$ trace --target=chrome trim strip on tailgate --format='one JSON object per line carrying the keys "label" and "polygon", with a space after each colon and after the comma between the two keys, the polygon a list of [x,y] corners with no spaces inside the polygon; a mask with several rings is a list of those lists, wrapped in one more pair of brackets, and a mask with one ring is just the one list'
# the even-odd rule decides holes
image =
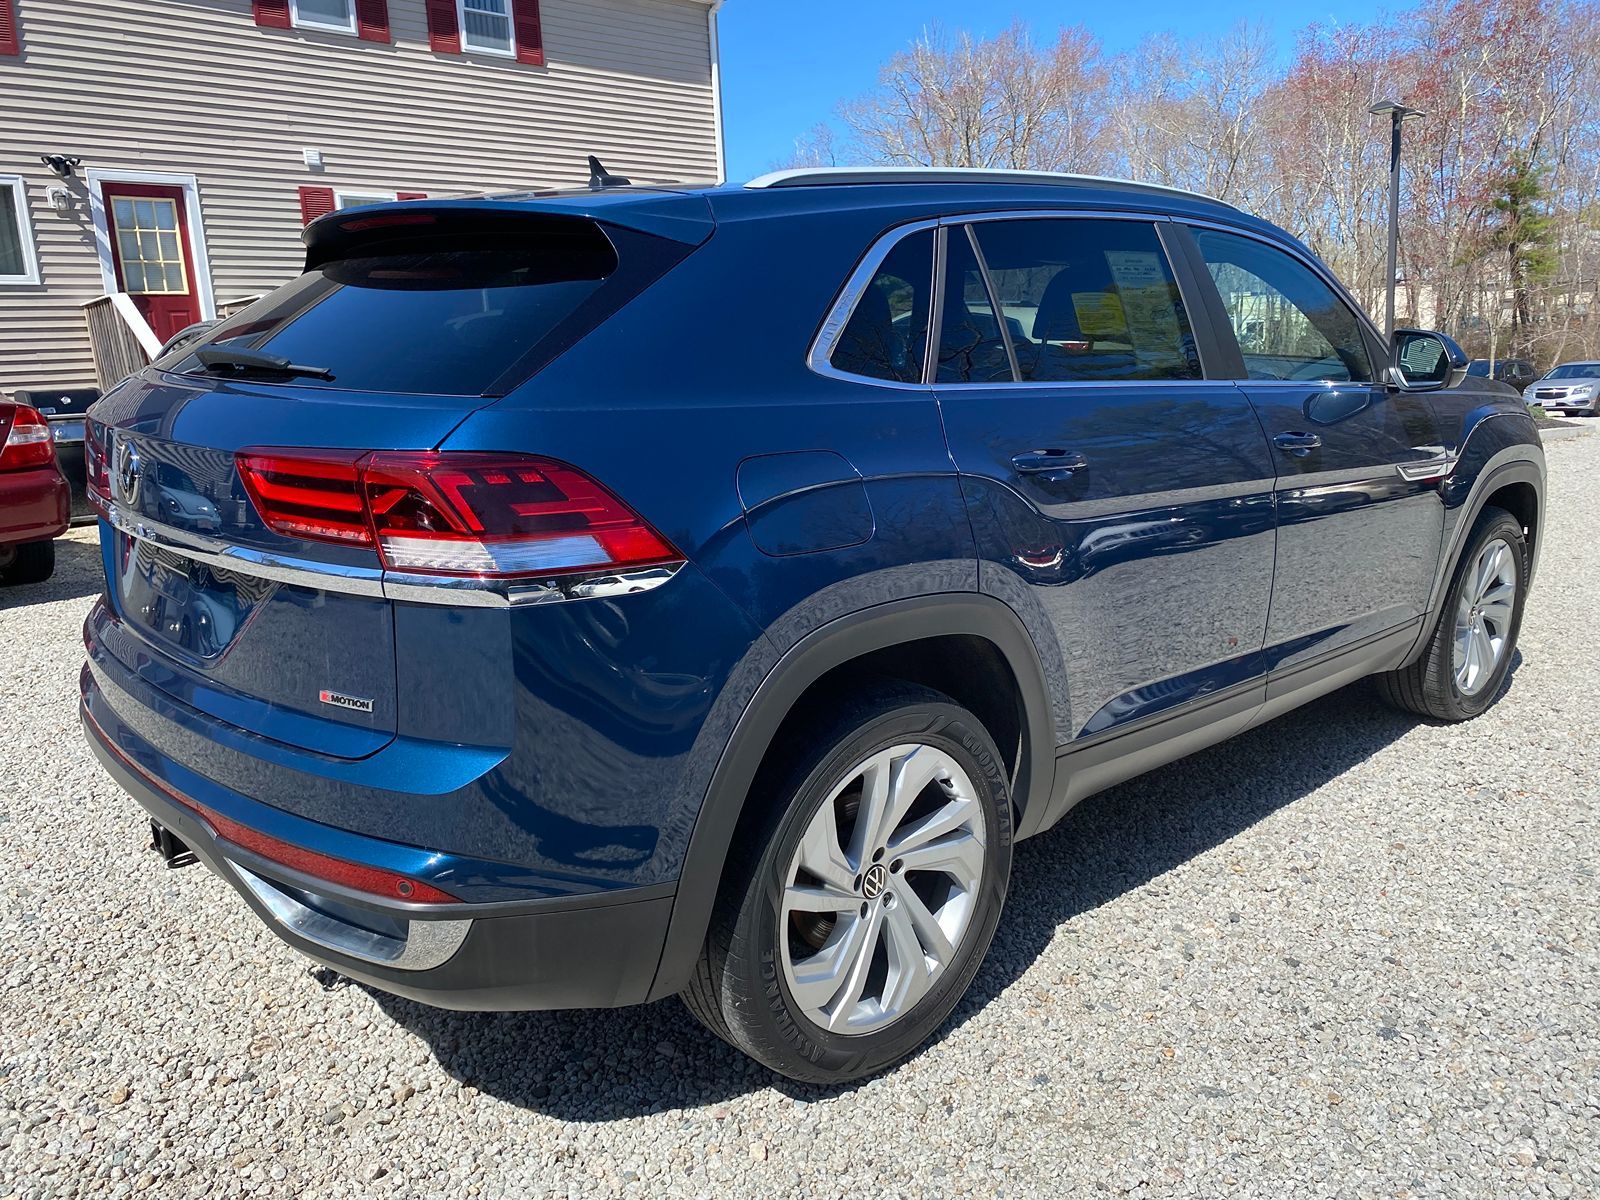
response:
{"label": "chrome trim strip on tailgate", "polygon": [[344,565],[289,556],[235,545],[206,535],[179,530],[156,521],[132,516],[112,504],[99,508],[107,522],[126,535],[215,568],[298,587],[399,601],[455,606],[509,607],[582,599],[610,597],[650,590],[672,579],[682,564],[646,568],[630,571],[554,577],[542,580],[435,576],[384,571],[381,567]]}

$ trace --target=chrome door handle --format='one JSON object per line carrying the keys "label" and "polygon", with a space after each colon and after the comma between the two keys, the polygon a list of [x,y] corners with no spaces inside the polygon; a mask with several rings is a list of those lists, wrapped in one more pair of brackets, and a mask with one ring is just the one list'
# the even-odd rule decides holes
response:
{"label": "chrome door handle", "polygon": [[1010,460],[1019,474],[1038,477],[1042,482],[1053,483],[1067,482],[1080,472],[1087,471],[1088,460],[1080,453],[1056,449],[1042,449],[1017,454]]}
{"label": "chrome door handle", "polygon": [[1274,443],[1277,448],[1293,456],[1302,458],[1308,455],[1311,451],[1320,447],[1322,443],[1319,435],[1301,432],[1284,432],[1275,436]]}

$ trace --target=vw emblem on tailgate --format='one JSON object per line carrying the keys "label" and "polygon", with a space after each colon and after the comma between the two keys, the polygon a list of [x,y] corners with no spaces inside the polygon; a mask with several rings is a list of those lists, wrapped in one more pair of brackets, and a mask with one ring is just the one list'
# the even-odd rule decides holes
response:
{"label": "vw emblem on tailgate", "polygon": [[129,505],[135,505],[141,483],[142,462],[138,450],[130,441],[123,439],[117,443],[112,481],[115,488],[117,501]]}

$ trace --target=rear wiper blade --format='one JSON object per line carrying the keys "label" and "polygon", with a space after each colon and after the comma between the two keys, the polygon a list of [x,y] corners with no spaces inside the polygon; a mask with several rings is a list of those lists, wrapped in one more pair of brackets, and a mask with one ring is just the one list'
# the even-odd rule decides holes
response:
{"label": "rear wiper blade", "polygon": [[331,380],[335,377],[329,368],[294,363],[284,357],[257,350],[219,345],[204,345],[194,351],[195,358],[206,368],[230,368],[261,371]]}

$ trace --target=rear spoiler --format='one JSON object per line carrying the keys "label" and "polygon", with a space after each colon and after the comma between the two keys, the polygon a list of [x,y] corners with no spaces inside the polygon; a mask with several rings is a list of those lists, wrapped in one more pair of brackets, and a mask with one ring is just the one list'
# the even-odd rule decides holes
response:
{"label": "rear spoiler", "polygon": [[639,189],[610,189],[603,191],[541,196],[531,193],[453,200],[408,200],[341,210],[317,218],[306,227],[301,237],[307,248],[306,270],[390,243],[435,237],[528,232],[586,222],[623,228],[674,241],[693,248],[707,240],[716,226],[709,202],[703,195]]}

